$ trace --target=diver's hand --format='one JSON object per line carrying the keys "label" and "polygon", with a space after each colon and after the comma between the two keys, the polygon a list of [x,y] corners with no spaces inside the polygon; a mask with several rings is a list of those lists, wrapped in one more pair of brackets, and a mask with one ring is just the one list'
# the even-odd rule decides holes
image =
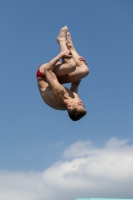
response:
{"label": "diver's hand", "polygon": [[61,57],[64,58],[64,57],[71,58],[72,55],[70,51],[69,50],[65,50],[61,52],[60,53]]}

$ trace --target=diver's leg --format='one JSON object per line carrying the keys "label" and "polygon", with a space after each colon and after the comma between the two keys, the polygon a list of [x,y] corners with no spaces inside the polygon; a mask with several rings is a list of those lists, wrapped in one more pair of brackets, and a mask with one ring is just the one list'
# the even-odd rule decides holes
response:
{"label": "diver's leg", "polygon": [[67,32],[67,47],[70,51],[72,54],[72,56],[73,58],[76,63],[76,70],[68,74],[64,75],[60,77],[59,76],[59,81],[62,83],[67,83],[76,81],[80,80],[89,74],[89,70],[88,66],[87,66],[85,61],[81,60],[80,61],[80,56],[75,49],[73,44],[72,41],[70,33]]}
{"label": "diver's leg", "polygon": [[[73,58],[71,57],[73,56],[69,57],[65,56],[62,58],[62,62],[58,62],[53,69],[53,73],[54,72],[56,76],[61,76],[72,72],[75,71],[76,67],[76,64]],[[69,50],[68,49],[66,45],[66,41],[67,33],[68,29],[66,25],[65,27],[64,27],[61,29],[59,34],[56,40],[57,40],[58,44],[59,42],[61,52],[65,50]]]}

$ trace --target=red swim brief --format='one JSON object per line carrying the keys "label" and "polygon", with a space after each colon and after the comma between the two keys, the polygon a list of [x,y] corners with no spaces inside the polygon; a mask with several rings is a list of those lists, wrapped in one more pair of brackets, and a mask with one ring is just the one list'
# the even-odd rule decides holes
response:
{"label": "red swim brief", "polygon": [[39,67],[36,73],[36,77],[40,77],[45,78],[44,74],[41,73],[39,68],[41,67]]}

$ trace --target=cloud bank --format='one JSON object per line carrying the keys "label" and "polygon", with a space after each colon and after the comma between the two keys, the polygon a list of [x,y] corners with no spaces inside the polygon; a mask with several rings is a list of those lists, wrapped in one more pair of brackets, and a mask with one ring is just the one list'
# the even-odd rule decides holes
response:
{"label": "cloud bank", "polygon": [[119,140],[116,138],[111,138],[102,148],[98,148],[94,147],[91,141],[78,141],[67,148],[63,153],[63,159],[60,161],[55,163],[47,169],[42,172],[36,172],[32,171],[26,172],[17,171],[17,172],[0,171],[0,200],[54,200],[74,200],[77,198],[96,198],[100,197],[107,198],[133,198],[133,145],[128,145],[128,139],[123,140]]}

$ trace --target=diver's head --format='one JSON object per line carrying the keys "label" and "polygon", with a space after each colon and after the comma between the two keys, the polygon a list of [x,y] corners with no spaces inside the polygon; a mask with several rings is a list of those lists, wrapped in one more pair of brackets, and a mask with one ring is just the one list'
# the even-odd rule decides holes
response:
{"label": "diver's head", "polygon": [[86,111],[82,102],[83,101],[78,98],[73,98],[75,99],[71,99],[71,101],[69,103],[68,110],[68,114],[70,118],[74,121],[76,121],[80,119],[81,118],[86,115],[87,111]]}

